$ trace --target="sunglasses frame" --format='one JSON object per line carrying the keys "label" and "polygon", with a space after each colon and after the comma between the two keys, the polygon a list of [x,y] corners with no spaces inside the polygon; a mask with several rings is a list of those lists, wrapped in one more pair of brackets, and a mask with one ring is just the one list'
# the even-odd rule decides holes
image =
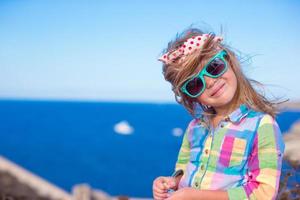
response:
{"label": "sunglasses frame", "polygon": [[[204,79],[204,76],[207,76],[213,78],[217,78],[221,76],[226,72],[228,68],[227,63],[225,59],[225,57],[227,54],[228,53],[224,50],[219,51],[216,55],[212,57],[200,72],[186,81],[181,88],[181,90],[182,92],[190,97],[195,98],[199,96],[203,93],[206,88],[206,83]],[[216,75],[215,76],[208,73],[206,69],[211,64],[209,63],[213,62],[215,58],[218,58],[222,60],[224,62],[225,66],[224,70],[220,74]],[[198,94],[194,95],[192,95],[187,91],[186,87],[188,83],[194,79],[195,78],[199,78],[203,82],[203,86],[201,90]]]}

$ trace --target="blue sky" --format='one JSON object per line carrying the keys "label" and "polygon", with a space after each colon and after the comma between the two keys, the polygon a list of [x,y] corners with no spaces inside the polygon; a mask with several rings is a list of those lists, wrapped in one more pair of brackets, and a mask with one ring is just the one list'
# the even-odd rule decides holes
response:
{"label": "blue sky", "polygon": [[224,42],[239,50],[246,55],[253,56],[252,62],[244,66],[244,71],[248,76],[261,82],[266,85],[266,91],[280,97],[290,98],[292,100],[300,100],[300,88],[298,83],[300,79],[300,68],[298,59],[300,51],[300,2],[295,0],[279,1],[237,1],[203,1],[199,0],[191,1],[92,1],[34,1],[0,0],[0,98],[35,99],[126,101],[175,102],[169,84],[164,79],[161,72],[161,64],[156,60],[162,50],[174,36],[192,24],[219,34],[222,25],[225,33]]}

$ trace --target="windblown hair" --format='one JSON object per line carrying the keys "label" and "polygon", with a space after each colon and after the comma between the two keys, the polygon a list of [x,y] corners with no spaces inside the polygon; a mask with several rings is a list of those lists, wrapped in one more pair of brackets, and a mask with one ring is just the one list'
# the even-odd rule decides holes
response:
{"label": "windblown hair", "polygon": [[[203,110],[203,114],[209,115],[213,115],[216,113],[213,107],[208,107],[199,103],[196,98],[192,98],[181,92],[180,89],[184,82],[193,76],[201,70],[211,57],[212,57],[219,51],[223,49],[227,52],[227,56],[225,58],[235,74],[238,83],[236,92],[230,105],[230,107],[235,108],[241,104],[245,104],[257,111],[260,111],[269,114],[274,118],[278,112],[276,104],[268,100],[264,95],[254,88],[254,85],[262,87],[262,84],[245,76],[241,68],[241,63],[232,49],[228,46],[214,40],[215,35],[213,33],[209,33],[209,37],[205,42],[203,48],[189,55],[181,62],[174,62],[170,64],[163,64],[163,73],[165,80],[171,83],[173,92],[174,92],[176,101],[181,104],[194,116],[196,115],[194,107],[198,102]],[[168,46],[163,53],[172,52],[179,48],[186,40],[194,36],[198,36],[204,34],[204,32],[195,28],[190,28],[181,34],[177,35],[175,40],[168,43]],[[178,56],[177,61],[181,58]]]}

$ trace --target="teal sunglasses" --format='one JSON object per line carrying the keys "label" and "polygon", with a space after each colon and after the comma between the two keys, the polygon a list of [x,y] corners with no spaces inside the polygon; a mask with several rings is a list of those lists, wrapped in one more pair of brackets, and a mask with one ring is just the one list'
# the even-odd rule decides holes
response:
{"label": "teal sunglasses", "polygon": [[195,98],[199,96],[203,93],[206,88],[206,84],[203,76],[207,76],[213,78],[217,78],[221,76],[225,73],[228,68],[227,63],[224,57],[228,54],[225,50],[221,50],[223,51],[218,52],[215,56],[211,58],[201,71],[196,75],[192,77],[184,83],[181,89],[182,92],[190,97]]}

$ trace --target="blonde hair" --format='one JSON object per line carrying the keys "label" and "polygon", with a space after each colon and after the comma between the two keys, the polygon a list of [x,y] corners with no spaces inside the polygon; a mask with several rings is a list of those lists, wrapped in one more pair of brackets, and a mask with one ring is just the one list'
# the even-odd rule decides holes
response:
{"label": "blonde hair", "polygon": [[[257,91],[253,86],[254,83],[258,86],[263,86],[262,84],[254,80],[247,78],[242,71],[240,62],[233,50],[228,46],[215,41],[214,39],[215,35],[213,33],[209,33],[209,37],[201,50],[197,51],[192,54],[187,56],[182,62],[175,62],[168,64],[163,64],[163,73],[165,80],[171,83],[173,92],[174,92],[176,101],[181,104],[195,117],[195,104],[199,103],[203,110],[203,114],[212,115],[216,113],[213,107],[209,107],[202,105],[194,98],[192,98],[181,92],[180,88],[184,82],[199,72],[199,67],[202,68],[207,63],[209,59],[219,51],[223,49],[227,52],[227,56],[225,58],[229,65],[232,69],[237,79],[238,84],[237,89],[231,104],[230,107],[235,108],[241,104],[245,104],[255,110],[263,112],[275,117],[278,111],[275,105],[277,104],[270,101],[262,94]],[[176,36],[176,40],[168,42],[168,46],[163,53],[169,52],[171,53],[181,46],[188,38],[204,34],[204,32],[196,28],[189,28],[181,34]],[[180,60],[180,57],[176,58]]]}

